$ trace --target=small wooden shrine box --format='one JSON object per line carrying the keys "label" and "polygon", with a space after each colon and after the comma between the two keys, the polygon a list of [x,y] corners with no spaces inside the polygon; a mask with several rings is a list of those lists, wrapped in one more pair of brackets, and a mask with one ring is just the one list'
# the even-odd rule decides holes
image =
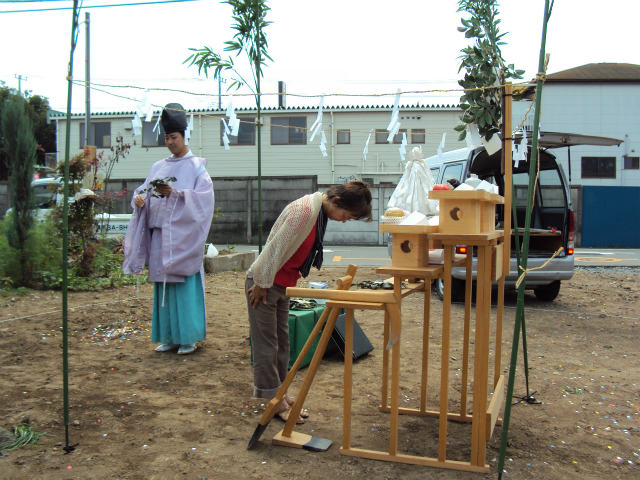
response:
{"label": "small wooden shrine box", "polygon": [[484,191],[457,190],[437,190],[429,192],[429,198],[440,200],[439,209],[440,213],[439,224],[439,232],[445,234],[466,234],[489,233],[495,231],[495,205],[505,203],[502,196]]}
{"label": "small wooden shrine box", "polygon": [[413,225],[381,224],[379,230],[381,232],[393,234],[392,255],[392,267],[426,267],[429,263],[429,243],[427,234],[438,232],[438,226]]}

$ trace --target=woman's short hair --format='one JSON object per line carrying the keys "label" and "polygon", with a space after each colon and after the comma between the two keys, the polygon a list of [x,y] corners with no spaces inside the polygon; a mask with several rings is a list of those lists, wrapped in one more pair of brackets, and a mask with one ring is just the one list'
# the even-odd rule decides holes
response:
{"label": "woman's short hair", "polygon": [[368,221],[372,221],[371,208],[371,203],[372,197],[367,183],[357,180],[346,183],[334,185],[329,188],[326,192],[327,197],[338,207],[346,210],[351,214],[354,219],[364,219]]}

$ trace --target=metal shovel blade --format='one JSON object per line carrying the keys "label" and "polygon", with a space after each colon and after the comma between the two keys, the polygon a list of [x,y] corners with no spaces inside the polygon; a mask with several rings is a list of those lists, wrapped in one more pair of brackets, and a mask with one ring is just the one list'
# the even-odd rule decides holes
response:
{"label": "metal shovel blade", "polygon": [[251,450],[255,445],[258,441],[265,430],[268,424],[268,423],[264,425],[260,424],[259,423],[255,430],[248,444],[247,449],[247,450]]}
{"label": "metal shovel blade", "polygon": [[302,448],[313,452],[323,452],[328,450],[332,444],[331,440],[319,437],[312,436],[311,440],[304,444]]}

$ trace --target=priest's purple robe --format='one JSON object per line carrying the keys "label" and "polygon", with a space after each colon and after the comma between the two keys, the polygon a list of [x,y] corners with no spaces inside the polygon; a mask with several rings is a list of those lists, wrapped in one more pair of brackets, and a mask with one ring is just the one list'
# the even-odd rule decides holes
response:
{"label": "priest's purple robe", "polygon": [[[214,193],[211,179],[206,169],[206,159],[194,156],[190,150],[185,156],[178,158],[172,156],[154,163],[145,182],[134,191],[132,202],[134,211],[128,227],[124,242],[124,253],[123,272],[133,274],[138,273],[148,264],[149,280],[156,282],[184,282],[184,277],[200,272],[204,282],[203,259],[204,245],[208,235],[214,211]],[[154,197],[150,191],[144,192],[145,204],[142,208],[134,206],[133,199],[142,191],[151,187],[150,182],[156,179],[162,179],[175,176],[176,181],[170,183],[172,190],[170,195],[164,198]]]}

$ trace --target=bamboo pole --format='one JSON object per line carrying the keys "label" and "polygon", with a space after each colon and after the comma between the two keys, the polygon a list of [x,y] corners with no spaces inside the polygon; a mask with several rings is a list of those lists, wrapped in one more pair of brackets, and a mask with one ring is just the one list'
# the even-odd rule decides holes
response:
{"label": "bamboo pole", "polygon": [[66,121],[64,175],[64,195],[62,219],[63,223],[62,250],[62,332],[63,392],[63,413],[65,429],[65,452],[69,453],[75,449],[75,445],[70,445],[69,438],[69,423],[68,360],[68,222],[69,204],[68,200],[69,194],[69,166],[71,107],[73,76],[73,57],[77,41],[78,21],[79,12],[78,1],[74,0],[72,14],[72,25],[70,54],[67,79],[68,85]]}
{"label": "bamboo pole", "polygon": [[505,129],[503,155],[504,153],[504,184],[503,229],[504,233],[503,246],[503,262],[502,275],[498,280],[498,294],[496,318],[495,345],[494,375],[493,386],[496,387],[501,371],[502,339],[502,331],[504,311],[504,293],[505,277],[509,274],[510,268],[511,230],[512,179],[512,146],[513,142],[512,121],[512,110],[513,88],[511,82],[507,82],[504,91],[504,112],[503,125]]}
{"label": "bamboo pole", "polygon": [[[536,98],[532,139],[532,148],[529,169],[529,194],[525,219],[525,227],[522,249],[522,254],[520,258],[521,268],[526,272],[529,245],[531,216],[534,190],[534,183],[536,175],[538,159],[538,140],[543,81],[545,66],[545,52],[547,27],[553,6],[553,0],[545,0],[545,5],[537,80],[536,85]],[[514,383],[521,321],[524,313],[524,295],[526,280],[520,283],[518,290],[517,305],[510,366],[505,408],[502,434],[500,452],[498,462],[498,478],[501,479],[503,473],[511,408],[511,401]]]}

